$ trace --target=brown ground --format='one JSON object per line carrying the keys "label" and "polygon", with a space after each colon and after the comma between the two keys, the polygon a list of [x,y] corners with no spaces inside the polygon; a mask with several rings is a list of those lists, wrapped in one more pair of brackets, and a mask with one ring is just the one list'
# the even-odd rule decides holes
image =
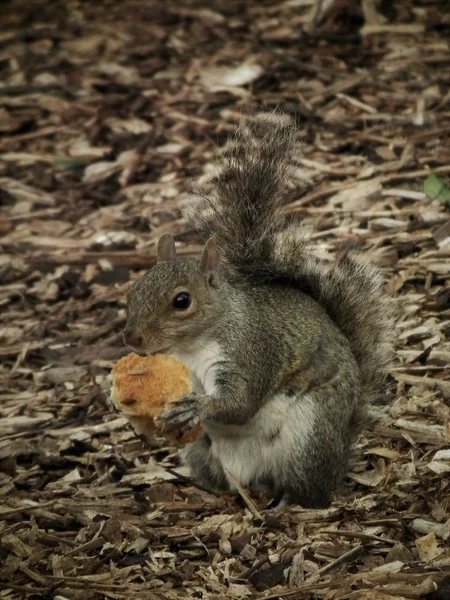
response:
{"label": "brown ground", "polygon": [[[0,430],[0,598],[73,599],[271,598],[392,600],[404,598],[449,599],[450,548],[450,379],[449,375],[450,221],[446,204],[423,194],[423,184],[430,170],[445,178],[450,172],[450,7],[447,0],[332,1],[330,10],[313,12],[312,0],[210,2],[131,0],[97,2],[20,0],[2,3],[0,42],[0,225],[1,385]],[[390,289],[399,299],[402,317],[398,330],[399,366],[392,372],[396,396],[388,423],[360,437],[361,458],[353,467],[345,494],[328,510],[291,509],[266,514],[263,501],[208,494],[171,470],[176,464],[174,451],[162,441],[149,448],[136,438],[124,419],[108,412],[103,391],[111,364],[124,352],[120,337],[127,283],[154,260],[155,241],[162,232],[174,232],[183,252],[192,253],[196,239],[178,214],[188,177],[205,167],[217,142],[222,142],[240,117],[258,105],[271,108],[280,105],[297,119],[304,141],[304,162],[298,172],[299,190],[291,209],[311,222],[320,250],[332,252],[343,244],[366,247],[387,271]]]}

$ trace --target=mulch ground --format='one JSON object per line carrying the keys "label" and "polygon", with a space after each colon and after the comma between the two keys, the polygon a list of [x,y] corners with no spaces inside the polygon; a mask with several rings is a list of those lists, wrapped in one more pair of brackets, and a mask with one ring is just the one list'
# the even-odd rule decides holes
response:
{"label": "mulch ground", "polygon": [[[448,0],[315,2],[310,0],[208,2],[136,0],[106,0],[99,2],[19,0],[2,3],[0,42],[0,417],[0,599],[96,599],[256,598],[400,600],[406,598],[450,599],[450,342],[450,204],[444,195],[424,193],[424,183],[431,172],[446,180],[450,173],[450,8]],[[198,240],[180,216],[179,203],[186,196],[188,179],[208,170],[216,144],[222,143],[241,118],[258,109],[279,106],[296,120],[303,139],[303,161],[296,171],[298,193],[288,210],[307,221],[320,252],[331,255],[342,246],[364,248],[385,268],[390,291],[398,300],[401,315],[397,337],[398,363],[391,373],[392,402],[388,416],[374,431],[362,433],[346,486],[330,509],[266,511],[267,499],[209,493],[196,487],[164,439],[145,446],[120,415],[109,413],[104,393],[110,368],[126,351],[121,341],[128,284],[155,261],[155,240],[166,231],[175,234],[180,253],[195,254]]]}

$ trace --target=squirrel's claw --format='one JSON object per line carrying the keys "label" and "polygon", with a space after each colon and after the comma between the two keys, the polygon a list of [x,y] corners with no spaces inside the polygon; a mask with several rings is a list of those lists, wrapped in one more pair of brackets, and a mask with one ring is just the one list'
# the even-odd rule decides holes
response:
{"label": "squirrel's claw", "polygon": [[186,423],[183,427],[183,431],[191,429],[197,424],[199,420],[197,399],[195,395],[189,395],[171,402],[170,407],[161,413],[159,419],[162,423],[162,427],[163,431],[169,430],[177,426],[181,423]]}
{"label": "squirrel's claw", "polygon": [[184,435],[192,430],[199,424],[200,420],[199,416],[197,415],[192,418],[187,422],[185,423],[181,429],[181,433]]}

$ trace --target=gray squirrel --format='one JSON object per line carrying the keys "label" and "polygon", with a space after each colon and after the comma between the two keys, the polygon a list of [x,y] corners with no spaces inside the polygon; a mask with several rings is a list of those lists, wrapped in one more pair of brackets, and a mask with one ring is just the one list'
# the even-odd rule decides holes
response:
{"label": "gray squirrel", "polygon": [[166,234],[158,241],[157,264],[134,283],[129,293],[124,341],[142,353],[166,352],[180,357],[193,372],[198,392],[181,399],[162,415],[167,427],[187,420],[189,428],[201,421],[205,430],[201,438],[184,448],[181,456],[200,485],[236,491],[236,481],[256,494],[265,491],[283,505],[297,503],[305,507],[326,507],[346,472],[351,444],[365,421],[368,407],[383,393],[383,382],[392,358],[393,312],[379,271],[360,256],[344,253],[333,263],[317,257],[299,225],[289,221],[281,212],[289,197],[292,163],[297,152],[298,136],[295,127],[262,115],[241,126],[223,154],[221,170],[198,191],[185,210],[187,221],[207,240],[200,258],[177,259],[173,237]]}

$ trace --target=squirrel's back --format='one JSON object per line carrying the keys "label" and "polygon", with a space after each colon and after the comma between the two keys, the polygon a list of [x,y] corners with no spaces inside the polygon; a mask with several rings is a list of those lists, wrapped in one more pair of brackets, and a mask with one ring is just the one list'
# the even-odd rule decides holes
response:
{"label": "squirrel's back", "polygon": [[378,396],[393,355],[392,347],[394,327],[392,302],[385,292],[381,272],[361,255],[345,253],[333,263],[315,256],[311,242],[306,238],[300,225],[292,223],[281,212],[290,198],[292,188],[292,168],[298,162],[299,152],[298,134],[295,128],[278,117],[268,115],[256,118],[239,127],[235,137],[225,148],[217,174],[206,183],[196,189],[196,195],[185,207],[184,213],[191,225],[205,237],[215,237],[232,280],[245,280],[256,284],[277,281],[300,289],[320,304],[348,339],[361,372],[365,400],[372,401]]}

